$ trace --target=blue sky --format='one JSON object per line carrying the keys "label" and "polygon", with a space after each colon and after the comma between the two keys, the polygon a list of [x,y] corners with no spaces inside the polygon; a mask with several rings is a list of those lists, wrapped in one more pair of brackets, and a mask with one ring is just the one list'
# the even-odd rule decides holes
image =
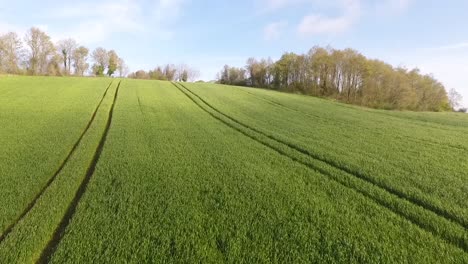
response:
{"label": "blue sky", "polygon": [[224,64],[243,66],[248,57],[271,57],[276,60],[284,51],[305,52],[315,45],[330,45],[336,48],[354,48],[371,58],[378,58],[396,66],[417,67],[424,73],[431,73],[449,89],[455,87],[464,97],[464,105],[468,105],[468,0],[439,1],[431,0],[255,0],[222,1],[194,0],[134,0],[70,1],[66,0],[18,1],[0,0],[0,32],[15,31],[22,35],[30,26],[37,26],[48,32],[54,40],[71,37],[92,49],[98,46],[116,50],[127,62],[131,70],[150,69],[159,64],[172,63],[184,63],[192,65],[200,70],[202,79],[212,80]]}

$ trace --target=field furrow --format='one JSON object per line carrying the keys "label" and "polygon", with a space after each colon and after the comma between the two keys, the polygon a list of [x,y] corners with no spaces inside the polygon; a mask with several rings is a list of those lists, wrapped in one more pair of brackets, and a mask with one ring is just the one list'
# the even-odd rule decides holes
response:
{"label": "field furrow", "polygon": [[0,84],[9,94],[0,97],[0,122],[1,126],[0,135],[0,158],[1,162],[0,171],[0,203],[2,207],[0,214],[0,231],[3,240],[7,232],[16,221],[28,210],[56,173],[60,168],[87,126],[94,111],[110,81],[106,79],[87,79],[79,81],[72,79],[33,77],[8,77],[0,79]]}
{"label": "field furrow", "polygon": [[[369,113],[369,119],[354,117],[353,111],[349,114],[344,112],[335,118],[330,117],[334,113],[307,106],[312,111],[323,113],[322,118],[313,119],[309,116],[298,115],[291,112],[279,111],[277,107],[251,96],[247,96],[245,92],[239,92],[235,89],[229,89],[229,96],[221,95],[223,88],[192,84],[187,87],[198,95],[212,106],[254,130],[289,145],[306,154],[314,157],[366,180],[390,192],[436,213],[465,228],[468,228],[468,209],[466,205],[468,186],[464,168],[468,166],[468,162],[464,157],[468,154],[462,149],[451,149],[447,151],[431,144],[416,143],[412,140],[407,140],[406,134],[418,135],[424,129],[411,123],[408,131],[400,124],[390,121],[395,124],[387,128],[381,121],[368,121],[373,119],[380,120],[378,116]],[[372,129],[385,135],[378,137],[366,131],[368,126],[377,126]],[[438,142],[451,142],[451,137],[440,135]],[[438,135],[442,131],[438,129],[428,132]],[[462,135],[457,137],[460,143],[465,142]],[[319,104],[312,97],[309,104]],[[336,124],[341,118],[346,126]],[[291,101],[285,100],[282,104],[291,104]],[[466,130],[463,128],[458,128],[459,133]],[[394,134],[390,139],[385,134]],[[329,122],[323,121],[323,118],[329,118]]]}
{"label": "field furrow", "polygon": [[[238,90],[246,93],[259,99],[267,102],[280,108],[284,109],[298,113],[303,116],[310,117],[311,121],[323,120],[330,121],[323,117],[317,114],[313,114],[313,112],[299,109],[286,105],[278,101],[267,96],[255,93],[242,88],[238,88]],[[411,141],[417,144],[432,144],[439,148],[445,148],[448,152],[452,148],[468,152],[468,146],[465,146],[458,144],[457,145],[446,142],[442,142],[428,138],[423,138],[409,134],[408,134],[403,137],[407,141]],[[371,127],[366,127],[364,126],[360,129],[365,129],[367,134],[377,137],[382,135],[382,132],[376,129]],[[402,138],[402,136],[397,134],[389,133],[385,136],[394,140],[398,140]],[[344,123],[340,123],[338,122],[334,124],[338,126],[343,126],[343,129],[352,129],[352,124],[347,125]]]}
{"label": "field furrow", "polygon": [[7,227],[0,236],[0,245],[5,238],[12,230],[19,221],[21,221],[34,206],[43,194],[56,178],[60,173],[77,148],[92,124],[101,105],[109,89],[112,84],[112,81],[106,89],[101,99],[95,109],[90,119],[82,133],[58,168],[52,176],[35,196],[25,209],[14,222]]}
{"label": "field furrow", "polygon": [[[410,221],[376,203],[355,189],[349,188],[305,165],[291,159],[259,141],[269,138],[244,130],[251,138],[241,132],[241,127],[233,123],[234,129],[212,115],[230,121],[213,111],[201,108],[182,92],[167,82],[126,81],[122,83],[111,129],[96,170],[52,258],[50,263],[75,262],[85,263],[124,262],[138,263],[169,262],[246,262],[253,263],[370,262],[454,263],[467,260],[468,254],[453,244],[420,228]],[[292,149],[276,143],[278,148],[290,154]],[[389,205],[395,202],[391,195],[387,196]],[[380,194],[373,187],[367,192]],[[324,168],[334,169],[330,166],[321,164]],[[351,183],[356,177],[348,177]],[[415,209],[410,203],[408,209]]]}
{"label": "field furrow", "polygon": [[[175,86],[201,108],[209,114],[220,121],[245,135],[291,159],[323,174],[343,185],[350,188],[371,199],[380,205],[388,209],[413,223],[419,227],[441,238],[467,252],[468,252],[468,234],[465,227],[456,225],[448,219],[436,219],[443,216],[399,194],[381,187],[377,185],[373,182],[345,170],[335,165],[322,160],[302,149],[283,141],[279,140],[256,129],[248,126],[221,112],[197,95],[182,85],[178,86],[174,83]],[[198,102],[192,97],[196,97],[201,102]],[[312,161],[308,158],[302,156],[305,155],[313,159]]]}
{"label": "field furrow", "polygon": [[81,198],[86,190],[87,186],[93,175],[100,157],[110,129],[112,123],[112,119],[114,108],[116,103],[121,82],[119,82],[115,91],[113,98],[112,104],[109,111],[107,121],[101,138],[94,154],[91,162],[86,172],[86,175],[76,192],[74,197],[67,209],[67,211],[54,232],[53,236],[42,253],[38,263],[48,263],[48,262],[55,251],[57,246],[60,242],[65,230],[70,222],[76,210],[76,208]]}
{"label": "field furrow", "polygon": [[395,112],[367,109],[309,97],[263,90],[202,83],[185,83],[123,79],[85,78],[6,77],[0,79],[0,189],[0,235],[0,263],[295,263],[468,263],[468,180],[467,176],[468,118],[458,114]]}
{"label": "field furrow", "polygon": [[96,149],[101,139],[106,126],[108,114],[114,97],[109,94],[115,95],[116,85],[112,84],[108,88],[107,92],[102,101],[89,127],[77,147],[68,160],[61,171],[37,200],[35,204],[15,226],[0,244],[0,255],[2,260],[6,263],[30,263],[38,261],[41,254],[53,237],[55,231],[65,216],[70,205],[73,201],[74,196],[86,177],[87,168],[92,164]]}

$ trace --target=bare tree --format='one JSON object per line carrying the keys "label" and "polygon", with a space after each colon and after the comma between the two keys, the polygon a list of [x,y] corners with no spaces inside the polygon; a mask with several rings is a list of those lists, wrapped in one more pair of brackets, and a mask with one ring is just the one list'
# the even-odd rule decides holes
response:
{"label": "bare tree", "polygon": [[75,74],[79,76],[83,76],[86,71],[88,70],[89,66],[87,62],[87,58],[89,54],[89,49],[83,46],[80,46],[74,50],[72,58],[73,58],[73,63]]}
{"label": "bare tree", "polygon": [[104,49],[105,48],[99,47],[93,51],[92,56],[92,57],[94,61],[93,69],[93,73],[98,76],[100,76],[104,75],[105,70],[108,66],[109,61],[109,57],[108,52]]}
{"label": "bare tree", "polygon": [[5,49],[4,36],[1,36],[0,34],[0,73],[6,72],[5,67],[6,69],[4,60],[5,62],[6,53]]}
{"label": "bare tree", "polygon": [[199,71],[185,64],[180,64],[177,68],[177,70],[176,79],[181,82],[194,81],[198,78],[199,78],[200,74]]}
{"label": "bare tree", "polygon": [[29,48],[28,64],[30,73],[34,75],[47,73],[48,61],[54,53],[55,49],[53,44],[49,36],[44,32],[37,28],[33,27],[27,33],[25,39],[26,44]]}
{"label": "bare tree", "polygon": [[119,62],[118,65],[117,70],[119,73],[119,77],[121,78],[127,76],[129,71],[128,67],[125,62],[122,58],[119,58]]}
{"label": "bare tree", "polygon": [[69,75],[71,72],[71,65],[73,54],[78,45],[77,46],[77,42],[73,39],[69,38],[70,39],[65,39],[58,42],[58,48],[60,55],[61,53],[64,69],[64,74]]}
{"label": "bare tree", "polygon": [[11,74],[16,74],[20,72],[19,64],[22,56],[21,51],[22,47],[22,43],[17,34],[13,32],[0,36],[0,72],[5,72]]}
{"label": "bare tree", "polygon": [[200,79],[200,71],[197,69],[193,68],[189,68],[188,73],[188,81],[193,82],[197,80],[199,77]]}
{"label": "bare tree", "polygon": [[164,68],[163,72],[165,77],[166,77],[166,80],[170,81],[174,81],[176,77],[177,70],[176,67],[172,64],[167,64]]}
{"label": "bare tree", "polygon": [[460,107],[463,99],[462,95],[458,93],[455,89],[451,88],[448,94],[448,96],[450,105],[453,110],[455,110]]}
{"label": "bare tree", "polygon": [[188,66],[185,64],[179,64],[177,67],[176,77],[175,77],[177,81],[182,82],[186,82],[188,79],[188,70],[187,72]]}
{"label": "bare tree", "polygon": [[62,74],[61,68],[60,66],[62,61],[62,57],[57,51],[56,53],[52,55],[48,61],[47,70],[47,75],[50,76],[61,76]]}

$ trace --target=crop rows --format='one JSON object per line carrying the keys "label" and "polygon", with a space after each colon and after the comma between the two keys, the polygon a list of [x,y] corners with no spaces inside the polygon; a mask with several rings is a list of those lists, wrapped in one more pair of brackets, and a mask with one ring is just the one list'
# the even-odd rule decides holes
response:
{"label": "crop rows", "polygon": [[115,91],[115,92],[110,110],[109,110],[105,128],[98,145],[96,149],[91,162],[88,168],[87,168],[85,176],[78,188],[73,199],[69,205],[65,214],[59,224],[55,230],[52,238],[49,242],[44,250],[42,251],[41,256],[38,262],[41,263],[45,263],[49,261],[51,257],[54,253],[60,241],[64,234],[64,232],[71,220],[75,212],[77,206],[81,198],[86,190],[86,188],[93,175],[100,157],[109,132],[110,127],[112,122],[112,118],[114,109],[117,99],[120,86],[120,81]]}
{"label": "crop rows", "polygon": [[[323,174],[328,176],[340,183],[357,191],[363,195],[370,198],[379,204],[402,216],[422,228],[427,230],[432,233],[439,236],[465,251],[468,251],[468,234],[463,226],[458,226],[442,219],[438,219],[438,214],[429,210],[429,212],[422,209],[427,209],[411,200],[407,199],[404,195],[381,187],[369,180],[344,169],[333,163],[329,163],[303,149],[272,137],[254,128],[247,126],[214,108],[207,102],[180,84],[178,85],[174,84],[198,105],[203,109],[216,118],[251,138],[275,150],[279,153],[288,157]],[[198,103],[194,98],[198,98]]]}
{"label": "crop rows", "polygon": [[[286,110],[287,112],[292,111],[298,113],[299,115],[308,117],[315,121],[320,120],[327,120],[327,118],[319,114],[314,113],[313,109],[307,109],[307,104],[305,109],[301,109],[295,101],[295,106],[289,106],[284,104],[280,102],[282,100],[275,100],[275,98],[268,94],[263,94],[256,92],[249,91],[248,89],[243,89],[239,87],[237,89],[257,98]],[[404,134],[404,140],[413,142],[417,144],[431,144],[435,146],[449,151],[453,148],[464,150],[468,150],[468,146],[464,146],[458,143],[464,143],[457,141],[457,144],[451,144],[448,142],[443,142],[429,138],[424,137],[428,135],[422,134],[417,135],[409,134]],[[392,133],[388,133],[384,134],[378,129],[372,126],[372,122],[376,122],[373,120],[365,125],[360,126],[360,129],[366,130],[364,132],[370,136],[379,137],[385,136],[391,140],[399,140],[403,138],[402,135]],[[379,114],[400,117],[405,118],[395,114],[384,113],[374,110],[370,110]],[[352,129],[354,125],[348,125],[345,129]],[[463,125],[465,123],[461,119],[459,124]],[[343,123],[335,123],[335,125],[339,125],[343,126]],[[407,119],[415,120],[414,117]],[[353,109],[350,105],[349,107]],[[444,126],[444,131],[446,128]]]}
{"label": "crop rows", "polygon": [[[246,96],[245,92],[234,92],[225,97],[219,88],[191,84],[190,88],[216,108],[248,126],[311,155],[334,166],[372,182],[374,184],[430,210],[466,228],[468,224],[468,209],[465,202],[468,198],[466,188],[468,163],[465,150],[452,148],[443,151],[436,145],[416,143],[406,139],[408,134],[424,134],[438,136],[438,141],[446,143],[453,137],[458,139],[459,144],[466,144],[462,138],[466,138],[466,128],[457,128],[457,133],[448,133],[441,128],[431,129],[417,127],[417,123],[397,121],[391,118],[380,120],[382,115],[360,113],[360,117],[352,111],[337,112],[336,108],[321,110],[317,107],[313,108],[325,119],[313,118],[292,112],[278,111],[277,107],[252,97]],[[369,126],[382,134],[378,137],[361,128]],[[401,138],[395,139],[395,134]],[[367,124],[373,122],[373,126]]]}
{"label": "crop rows", "polygon": [[100,138],[104,129],[108,110],[112,102],[112,97],[109,93],[114,93],[116,85],[105,85],[106,89],[100,100],[96,100],[97,106],[91,117],[86,125],[79,138],[58,170],[56,175],[54,175],[40,193],[36,194],[33,204],[24,211],[21,218],[16,221],[4,235],[0,245],[0,254],[2,262],[7,263],[27,263],[38,261],[42,251],[53,237],[54,232],[65,217],[67,208],[73,202],[73,196],[83,182],[86,174],[86,169],[91,162]]}
{"label": "crop rows", "polygon": [[[317,165],[312,171],[309,165],[312,159],[299,163],[284,155],[261,142],[261,137],[236,126],[207,108],[196,104],[202,102],[165,82],[125,81],[121,89],[113,120],[113,125],[94,176],[76,209],[76,213],[51,260],[52,263],[70,262],[166,262],[170,261],[191,262],[331,262],[399,262],[403,261],[418,262],[457,261],[466,259],[466,254],[458,245],[438,237],[370,199],[375,193],[396,207],[411,210],[415,207],[396,198],[364,185],[359,189],[346,187],[320,172],[334,169],[327,165]],[[457,229],[439,217],[433,217],[423,209],[414,213],[415,218],[421,212],[444,228]],[[284,151],[290,151],[288,146],[278,145]],[[348,181],[353,185],[353,177],[348,177]]]}
{"label": "crop rows", "polygon": [[58,168],[57,170],[42,188],[14,222],[7,227],[0,235],[0,243],[2,243],[6,236],[11,232],[15,225],[25,217],[28,212],[32,209],[39,199],[60,173],[63,169],[70,158],[77,148],[93,122],[100,107],[112,83],[107,87],[99,103],[96,107],[90,119],[82,133],[65,158]]}
{"label": "crop rows", "polygon": [[0,234],[4,233],[25,211],[36,197],[47,185],[51,178],[61,166],[87,124],[96,106],[108,84],[110,80],[84,80],[77,82],[73,79],[12,77],[0,79],[0,85],[5,92],[0,97],[0,121],[1,125],[0,136],[0,158],[1,162],[0,171],[0,203],[2,207],[0,215]]}
{"label": "crop rows", "polygon": [[[0,214],[4,228],[0,237],[0,263],[156,263],[167,262],[238,263],[468,263],[468,244],[466,194],[465,160],[468,143],[462,140],[468,128],[462,116],[402,113],[368,110],[307,97],[260,90],[215,85],[126,80],[110,83],[109,79],[12,78],[0,79],[2,94],[14,100],[0,106],[0,119],[7,124],[0,142],[13,144],[0,153],[9,159],[0,162],[0,170],[19,176],[10,195],[0,195],[0,202],[12,201],[15,193],[23,192],[18,203]],[[34,128],[19,135],[27,142],[38,141],[28,147],[37,155],[38,148],[50,145],[46,153],[55,161],[44,166],[45,157],[24,156],[27,160],[15,167],[26,146],[12,141],[11,132]],[[53,116],[61,113],[67,122],[55,126]],[[33,173],[27,164],[41,168],[29,179],[22,170]],[[30,121],[14,127],[14,117]],[[33,107],[45,117],[41,119],[34,115]],[[39,99],[43,92],[51,94],[51,98]],[[27,82],[32,84],[31,89],[21,89]],[[40,128],[51,126],[40,134]]]}

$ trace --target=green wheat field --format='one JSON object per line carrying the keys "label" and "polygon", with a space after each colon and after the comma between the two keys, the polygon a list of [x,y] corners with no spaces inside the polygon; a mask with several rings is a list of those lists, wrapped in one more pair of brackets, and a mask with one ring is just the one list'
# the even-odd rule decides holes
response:
{"label": "green wheat field", "polygon": [[256,89],[205,83],[190,83],[100,78],[1,77],[0,83],[0,263],[276,263],[468,263],[468,115],[453,113],[426,113],[374,110],[306,96]]}

